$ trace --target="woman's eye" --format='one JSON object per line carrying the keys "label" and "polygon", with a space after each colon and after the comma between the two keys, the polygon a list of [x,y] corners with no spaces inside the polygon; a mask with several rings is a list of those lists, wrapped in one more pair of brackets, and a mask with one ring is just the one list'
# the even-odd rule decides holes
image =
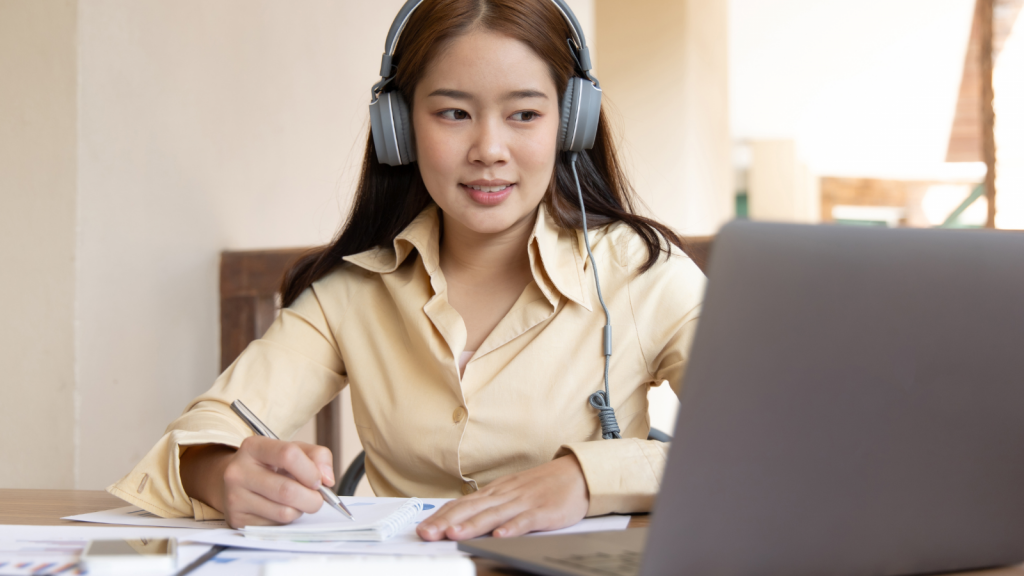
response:
{"label": "woman's eye", "polygon": [[464,120],[470,118],[467,112],[463,110],[457,109],[449,109],[447,110],[442,110],[439,114],[442,118],[450,120]]}
{"label": "woman's eye", "polygon": [[534,120],[540,115],[534,111],[521,111],[513,114],[511,117],[514,121],[523,122],[529,122]]}

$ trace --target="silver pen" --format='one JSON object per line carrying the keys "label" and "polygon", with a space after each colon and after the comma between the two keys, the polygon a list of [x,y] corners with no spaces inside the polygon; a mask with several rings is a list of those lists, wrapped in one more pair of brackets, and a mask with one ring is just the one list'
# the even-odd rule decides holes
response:
{"label": "silver pen", "polygon": [[[264,424],[239,400],[234,400],[231,405],[231,409],[258,435],[277,440],[280,438]],[[321,484],[319,491],[323,498],[330,506],[350,519],[354,519],[351,513],[336,494],[330,489]]]}

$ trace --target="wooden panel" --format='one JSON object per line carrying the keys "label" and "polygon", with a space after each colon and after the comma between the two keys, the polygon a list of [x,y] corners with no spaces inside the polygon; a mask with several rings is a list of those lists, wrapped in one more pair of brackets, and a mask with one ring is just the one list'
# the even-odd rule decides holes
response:
{"label": "wooden panel", "polygon": [[[983,143],[984,120],[982,112],[983,71],[981,55],[984,32],[976,9],[972,22],[972,28],[964,63],[959,95],[948,147],[946,161],[951,162],[984,162]],[[993,10],[992,45],[992,59],[996,60],[1012,30],[1024,4],[1024,0],[995,0]]]}
{"label": "wooden panel", "polygon": [[276,317],[278,292],[284,273],[298,257],[307,252],[308,248],[250,251],[227,251],[222,253],[220,271],[221,370],[226,369],[250,343],[264,334]]}
{"label": "wooden panel", "polygon": [[914,193],[911,189],[919,189],[926,190],[931,183],[861,178],[846,178],[824,177],[821,180],[821,221],[825,223],[833,222],[832,210],[837,205],[907,207],[910,199]]}
{"label": "wooden panel", "polygon": [[[285,272],[308,248],[249,251],[226,251],[221,254],[220,278],[221,371],[226,369],[252,341],[262,337],[276,318],[278,312],[279,288]],[[335,476],[340,479],[342,458],[341,451],[340,400],[336,398],[316,415],[316,442],[329,448],[335,456],[334,461]]]}
{"label": "wooden panel", "polygon": [[240,354],[248,344],[256,338],[256,296],[238,296],[234,297],[220,298],[221,351],[221,371],[225,370]]}
{"label": "wooden panel", "polygon": [[331,450],[333,457],[332,462],[336,483],[336,490],[344,471],[341,464],[348,458],[343,458],[342,449],[342,428],[341,424],[342,412],[342,403],[339,395],[326,406],[322,408],[316,416],[316,443]]}
{"label": "wooden panel", "polygon": [[684,238],[686,248],[686,252],[702,272],[706,274],[714,237],[712,236],[691,236]]}
{"label": "wooden panel", "polygon": [[858,178],[821,177],[821,220],[825,223],[833,222],[832,209],[838,205],[863,206],[886,206],[906,208],[905,220],[900,224],[912,227],[931,227],[924,213],[922,206],[923,199],[931,187],[937,185],[962,185],[973,188],[978,182],[923,181]]}
{"label": "wooden panel", "polygon": [[73,525],[82,527],[84,523],[61,520],[62,516],[67,516],[107,510],[124,506],[125,502],[105,491],[12,489],[0,489],[0,524],[9,525]]}
{"label": "wooden panel", "polygon": [[298,257],[310,250],[309,248],[294,248],[290,249],[247,251],[227,251],[222,253],[220,271],[220,290],[222,297],[245,295],[272,296],[278,292],[284,272]]}

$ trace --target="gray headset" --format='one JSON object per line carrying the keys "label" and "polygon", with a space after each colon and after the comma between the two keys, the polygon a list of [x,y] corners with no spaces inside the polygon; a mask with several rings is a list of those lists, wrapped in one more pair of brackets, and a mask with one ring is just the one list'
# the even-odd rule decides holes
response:
{"label": "gray headset", "polygon": [[[372,136],[379,163],[394,166],[409,164],[416,160],[416,153],[412,138],[409,108],[398,90],[384,90],[395,77],[392,60],[400,36],[411,15],[424,0],[408,0],[399,12],[389,30],[380,67],[381,80],[372,87],[371,102],[369,106]],[[600,113],[602,91],[599,82],[590,72],[592,66],[583,31],[573,12],[563,0],[552,0],[571,28],[573,37],[567,42],[584,77],[576,76],[569,79],[560,107],[559,149],[563,151],[579,152],[592,148],[595,141]]]}

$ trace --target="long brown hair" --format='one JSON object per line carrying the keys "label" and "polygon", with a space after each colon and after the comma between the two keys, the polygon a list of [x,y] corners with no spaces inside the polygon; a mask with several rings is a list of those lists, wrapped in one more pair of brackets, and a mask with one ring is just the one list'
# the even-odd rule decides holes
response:
{"label": "long brown hair", "polygon": [[[575,63],[566,41],[571,35],[570,27],[550,0],[425,0],[413,14],[402,33],[393,60],[397,73],[392,83],[411,106],[415,87],[434,58],[457,37],[479,27],[512,37],[527,44],[547,63],[555,86],[559,88],[559,102],[570,77],[577,73]],[[282,305],[289,306],[306,288],[343,262],[343,257],[377,247],[390,247],[397,236],[431,201],[416,164],[393,167],[379,164],[372,137],[368,137],[360,179],[350,215],[334,241],[303,256],[286,274],[282,284]],[[646,245],[648,256],[640,271],[646,271],[655,264],[669,243],[685,251],[684,241],[668,227],[636,213],[638,201],[620,165],[603,110],[593,148],[578,155],[577,168],[587,213],[588,228],[598,227],[621,221],[634,230]],[[582,222],[575,185],[567,154],[559,153],[551,184],[543,201],[558,225],[567,229],[580,229]]]}

